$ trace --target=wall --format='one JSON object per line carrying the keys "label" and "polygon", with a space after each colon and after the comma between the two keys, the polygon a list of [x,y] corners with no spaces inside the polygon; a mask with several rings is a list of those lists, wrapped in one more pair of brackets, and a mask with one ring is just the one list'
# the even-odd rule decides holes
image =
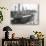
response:
{"label": "wall", "polygon": [[[12,34],[14,32],[16,33],[16,37],[23,37],[21,36],[25,37],[29,37],[32,33],[33,35],[33,30],[36,31],[40,31],[44,33],[45,37],[46,37],[46,7],[45,3],[46,5],[46,0],[0,0],[0,6],[3,6],[8,8],[10,10],[6,11],[8,10],[2,10],[3,12],[4,19],[2,23],[0,23],[0,42],[0,46],[2,46],[1,43],[2,45],[2,40],[1,39],[5,37],[4,36],[3,27],[9,25],[12,29],[13,31],[9,33]],[[33,3],[39,4],[37,3],[41,4],[40,5],[39,18],[39,25],[11,25],[10,22],[11,18],[10,17],[10,13],[11,7],[13,4],[17,4],[18,3],[30,3],[28,4]],[[45,39],[45,46],[46,44],[46,38]]]}

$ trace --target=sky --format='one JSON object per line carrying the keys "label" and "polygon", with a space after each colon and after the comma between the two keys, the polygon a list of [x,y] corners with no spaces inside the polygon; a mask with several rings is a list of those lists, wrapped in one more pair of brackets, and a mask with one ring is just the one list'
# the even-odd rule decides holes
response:
{"label": "sky", "polygon": [[[24,8],[24,10],[38,10],[38,4],[20,4],[20,10],[22,11],[22,7]],[[11,10],[15,11],[16,10],[17,11],[18,10],[18,4],[15,5],[15,4],[11,7]],[[16,7],[15,7],[16,6]],[[16,9],[15,9],[16,8]]]}

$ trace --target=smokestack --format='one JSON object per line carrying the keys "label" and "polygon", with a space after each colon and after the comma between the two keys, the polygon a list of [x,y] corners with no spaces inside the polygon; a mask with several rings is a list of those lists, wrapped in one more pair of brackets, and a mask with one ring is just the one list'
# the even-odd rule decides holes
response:
{"label": "smokestack", "polygon": [[18,5],[18,10],[20,13],[20,2]]}

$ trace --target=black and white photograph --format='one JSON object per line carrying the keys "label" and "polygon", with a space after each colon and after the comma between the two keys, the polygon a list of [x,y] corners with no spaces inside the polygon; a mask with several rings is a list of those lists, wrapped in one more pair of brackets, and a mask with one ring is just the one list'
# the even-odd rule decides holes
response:
{"label": "black and white photograph", "polygon": [[[12,8],[11,13],[11,24],[24,24],[35,25],[39,24],[39,4],[23,4],[17,3],[19,4],[15,4],[14,8]],[[13,11],[13,9],[14,9],[14,10]]]}

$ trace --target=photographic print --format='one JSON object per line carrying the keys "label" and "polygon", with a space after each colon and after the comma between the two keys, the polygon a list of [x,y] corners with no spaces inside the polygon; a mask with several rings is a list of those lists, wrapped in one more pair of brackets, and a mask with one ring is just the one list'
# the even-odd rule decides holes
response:
{"label": "photographic print", "polygon": [[19,4],[16,4],[13,11],[11,9],[11,16],[12,20],[11,18],[11,24],[26,24],[35,25],[39,24],[39,4],[23,4],[17,3]]}

